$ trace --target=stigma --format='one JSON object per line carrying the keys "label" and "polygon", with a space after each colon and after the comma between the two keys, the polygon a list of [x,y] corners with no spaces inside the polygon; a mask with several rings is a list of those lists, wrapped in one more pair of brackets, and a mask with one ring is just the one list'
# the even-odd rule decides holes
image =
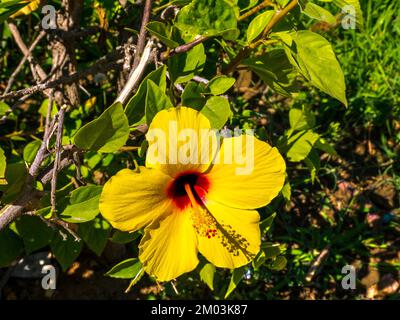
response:
{"label": "stigma", "polygon": [[200,205],[205,202],[205,197],[208,191],[210,186],[210,182],[208,177],[204,174],[200,172],[193,170],[188,170],[180,173],[170,182],[166,189],[167,197],[171,199],[174,204],[178,209],[182,210],[186,209],[190,206]]}

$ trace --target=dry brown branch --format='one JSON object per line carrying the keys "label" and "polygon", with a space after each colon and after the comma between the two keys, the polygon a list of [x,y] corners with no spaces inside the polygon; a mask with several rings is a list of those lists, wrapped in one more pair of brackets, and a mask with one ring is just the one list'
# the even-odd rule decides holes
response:
{"label": "dry brown branch", "polygon": [[17,75],[19,74],[28,58],[31,57],[32,52],[38,44],[40,41],[46,34],[44,31],[42,31],[33,42],[29,48],[27,54],[24,54],[24,56],[15,70],[10,77],[6,88],[3,94],[5,94],[9,92],[15,80]]}
{"label": "dry brown branch", "polygon": [[145,0],[145,4],[143,12],[143,14],[140,31],[139,33],[135,56],[133,64],[133,70],[135,70],[138,66],[145,48],[147,29],[146,31],[146,26],[149,21],[151,13],[152,1],[153,0]]}
{"label": "dry brown branch", "polygon": [[119,102],[125,105],[132,94],[136,86],[139,82],[144,72],[146,67],[151,60],[153,47],[153,41],[149,40],[144,50],[141,58],[137,67],[133,71],[123,89],[116,100],[116,102]]}
{"label": "dry brown branch", "polygon": [[3,100],[22,97],[27,95],[31,95],[48,89],[55,88],[61,85],[73,83],[90,75],[96,74],[100,72],[104,73],[105,72],[115,69],[123,63],[121,50],[116,50],[118,51],[114,52],[111,58],[104,57],[100,59],[89,68],[81,71],[76,72],[70,75],[63,76],[55,80],[51,81],[47,81],[34,86],[16,91],[10,92],[7,94],[0,96],[0,99]]}

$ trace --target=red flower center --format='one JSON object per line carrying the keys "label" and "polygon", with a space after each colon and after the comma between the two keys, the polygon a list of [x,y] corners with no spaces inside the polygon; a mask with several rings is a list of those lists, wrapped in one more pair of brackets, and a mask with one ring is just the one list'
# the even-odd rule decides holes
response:
{"label": "red flower center", "polygon": [[205,201],[205,196],[209,190],[210,182],[206,175],[196,171],[185,171],[178,174],[171,183],[167,186],[167,196],[172,199],[176,207],[182,210],[188,207],[191,203],[189,196],[186,191],[185,186],[189,186],[194,196],[197,203],[200,204]]}

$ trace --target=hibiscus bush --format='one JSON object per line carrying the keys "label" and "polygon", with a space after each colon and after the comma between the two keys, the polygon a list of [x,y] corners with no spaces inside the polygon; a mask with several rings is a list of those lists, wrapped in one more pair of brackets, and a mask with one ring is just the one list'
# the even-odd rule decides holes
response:
{"label": "hibiscus bush", "polygon": [[[318,252],[306,257],[289,239],[299,233],[306,236],[308,229],[297,229],[287,217],[296,205],[308,206],[307,198],[322,202],[326,198],[314,196],[329,185],[351,192],[348,185],[341,185],[332,163],[340,159],[335,146],[342,137],[339,121],[359,115],[361,94],[357,94],[353,73],[341,67],[337,53],[346,67],[354,71],[351,61],[345,59],[347,53],[357,49],[357,43],[340,39],[361,35],[371,22],[365,21],[359,0],[238,0],[141,0],[112,0],[4,1],[0,2],[1,63],[0,96],[0,267],[14,269],[38,262],[40,254],[47,253],[48,264],[57,266],[60,275],[73,274],[86,259],[96,262],[88,264],[122,291],[139,292],[146,297],[203,298],[249,298],[272,297],[267,294],[234,293],[239,285],[248,285],[255,292],[272,292],[295,281],[287,276],[288,266],[300,271],[296,264],[305,259],[308,265],[317,270],[320,255],[333,244],[344,246],[347,240],[324,235],[318,238]],[[377,119],[394,133],[386,149],[390,161],[387,173],[395,175],[399,139],[398,102],[395,89],[399,84],[394,75],[375,78],[387,88],[380,96],[390,95],[393,113],[389,116],[373,104],[369,104],[369,115],[361,118],[369,125]],[[327,215],[322,216],[339,235],[343,232]],[[299,275],[311,283],[316,270]],[[386,14],[390,22],[397,9],[393,6]],[[240,175],[248,160],[252,163],[250,171]],[[344,74],[352,80],[348,91]],[[233,162],[224,162],[229,154],[234,156]],[[184,129],[190,129],[188,136],[179,134]],[[192,133],[205,139],[190,139]],[[394,178],[393,185],[399,188],[400,182]],[[247,150],[252,150],[250,158],[246,158]],[[295,242],[306,247],[304,240]]]}

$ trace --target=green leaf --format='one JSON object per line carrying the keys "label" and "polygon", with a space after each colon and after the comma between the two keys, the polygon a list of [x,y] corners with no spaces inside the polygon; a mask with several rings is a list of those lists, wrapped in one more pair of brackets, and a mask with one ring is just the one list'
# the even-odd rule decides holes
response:
{"label": "green leaf", "polygon": [[289,0],[277,0],[276,2],[278,3],[281,8],[283,8],[291,1]]}
{"label": "green leaf", "polygon": [[302,14],[303,13],[311,18],[326,22],[327,23],[331,24],[335,24],[336,22],[336,18],[327,10],[311,2],[307,1],[304,6],[301,6],[302,10]]}
{"label": "green leaf", "polygon": [[290,161],[294,162],[298,162],[306,158],[310,152],[314,144],[318,139],[319,135],[310,130],[306,131],[301,131],[292,136],[288,141],[288,146],[289,148],[286,155]]}
{"label": "green leaf", "polygon": [[211,127],[215,129],[219,129],[223,127],[228,120],[232,113],[228,99],[220,96],[214,96],[209,98],[201,111],[210,121]]}
{"label": "green leaf", "polygon": [[50,244],[51,251],[55,255],[56,259],[61,265],[63,271],[66,271],[71,264],[77,259],[82,250],[83,246],[83,241],[76,241],[66,230],[61,231],[68,237],[64,240],[59,233],[55,233],[55,236],[53,240]]}
{"label": "green leaf", "polygon": [[79,130],[74,137],[74,142],[76,146],[82,149],[91,150],[101,152],[110,153],[118,151],[125,143],[129,136],[129,127],[128,120],[120,103],[115,103],[107,109],[96,119],[88,123]]}
{"label": "green leaf", "polygon": [[164,65],[148,74],[141,83],[136,93],[130,100],[126,105],[125,112],[129,122],[129,125],[133,125],[138,122],[142,120],[145,116],[145,107],[147,91],[147,80],[152,80],[164,93],[166,89],[166,74],[167,70],[165,65]]}
{"label": "green leaf", "polygon": [[200,274],[200,278],[213,292],[214,288],[214,277],[216,270],[215,266],[214,265],[210,263],[206,263],[202,268],[200,271],[199,276]]}
{"label": "green leaf", "polygon": [[35,251],[47,246],[51,241],[53,237],[54,233],[53,229],[49,228],[46,224],[39,219],[39,217],[29,216],[21,216],[16,222],[16,228],[20,236],[22,237],[27,254],[30,254]]}
{"label": "green leaf", "polygon": [[347,106],[345,81],[343,73],[338,61],[329,42],[320,35],[307,30],[303,30],[291,34],[291,35],[296,46],[290,53],[294,59],[294,62],[292,58],[291,61],[311,84],[340,101]]}
{"label": "green leaf", "polygon": [[191,81],[186,86],[181,96],[181,101],[183,106],[185,106],[190,107],[199,111],[203,108],[207,100],[206,101],[205,93],[207,93],[207,89],[205,84],[201,83],[198,83]]}
{"label": "green leaf", "polygon": [[350,15],[354,21],[355,21],[357,26],[361,29],[363,29],[364,25],[364,21],[363,14],[361,9],[360,2],[359,0],[333,0],[333,3],[341,9],[341,10],[347,6],[351,6],[352,7],[348,7],[352,9],[351,11],[355,10],[354,11],[354,15],[350,12],[346,12],[346,15]]}
{"label": "green leaf", "polygon": [[63,220],[72,223],[82,223],[90,221],[94,219],[99,213],[99,201],[102,190],[101,186],[90,185],[88,186],[83,186],[71,192],[70,204],[67,206],[60,216]]}
{"label": "green leaf", "polygon": [[[70,204],[70,195],[73,190],[74,192],[74,186],[72,182],[71,182],[58,189],[55,194],[56,195],[57,205],[57,212],[62,213],[65,208]],[[49,217],[51,214],[51,194],[48,192],[41,198],[40,203],[40,207],[41,209],[36,210],[37,215],[40,215],[44,217]]]}
{"label": "green leaf", "polygon": [[19,163],[8,163],[6,169],[5,176],[5,180],[9,183],[6,185],[0,185],[0,191],[4,192],[1,198],[2,203],[9,203],[13,201],[19,194],[21,190],[24,185],[27,173],[26,167],[25,163],[17,162]]}
{"label": "green leaf", "polygon": [[39,149],[40,149],[42,142],[37,140],[34,140],[26,145],[23,151],[23,159],[29,164],[31,164],[34,160]]}
{"label": "green leaf", "polygon": [[173,105],[169,98],[160,87],[157,86],[152,80],[148,79],[147,82],[147,90],[145,106],[146,122],[149,125],[156,114],[160,111],[166,109],[172,108]]}
{"label": "green leaf", "polygon": [[27,4],[22,4],[19,3],[23,0],[1,0],[0,3],[0,10],[9,9],[11,7],[15,6],[16,4],[20,4],[21,7],[25,6]]}
{"label": "green leaf", "polygon": [[289,118],[290,126],[292,131],[298,131],[302,130],[311,129],[315,126],[315,115],[307,108],[302,107],[304,108],[301,109],[297,108],[292,108],[289,113]]}
{"label": "green leaf", "polygon": [[261,56],[244,60],[243,64],[248,66],[250,70],[254,71],[260,78],[274,90],[280,94],[286,96],[290,96],[290,92],[296,91],[297,87],[293,83],[297,74],[296,70],[290,62],[283,49],[274,49]]}
{"label": "green leaf", "polygon": [[168,26],[165,24],[161,22],[155,21],[151,21],[146,25],[146,29],[150,32],[149,33],[155,36],[168,47],[170,48],[174,48],[180,45],[179,44],[179,43],[175,41],[170,38],[170,30],[168,30]]}
{"label": "green leaf", "polygon": [[263,31],[267,26],[273,17],[276,11],[272,10],[268,10],[258,15],[251,21],[247,30],[247,42],[250,43],[258,37]]}
{"label": "green leaf", "polygon": [[282,270],[286,267],[287,261],[287,259],[283,256],[277,256],[276,258],[271,265],[271,269],[274,270],[278,271]]}
{"label": "green leaf", "polygon": [[109,223],[103,219],[98,217],[91,221],[84,223],[80,224],[78,229],[78,233],[92,251],[96,253],[97,256],[101,256],[102,253],[108,241],[111,231],[111,227]]}
{"label": "green leaf", "polygon": [[291,200],[291,187],[289,182],[287,180],[283,187],[281,191],[282,194],[285,200],[288,202]]}
{"label": "green leaf", "polygon": [[267,218],[260,222],[260,227],[262,235],[263,235],[267,234],[272,225],[273,222],[276,216],[276,213],[273,213]]}
{"label": "green leaf", "polygon": [[257,270],[264,264],[266,260],[265,254],[262,250],[257,254],[256,258],[252,261],[252,265],[255,270]]}
{"label": "green leaf", "polygon": [[126,279],[132,279],[138,277],[143,271],[143,266],[139,259],[135,258],[131,258],[121,262],[115,266],[109,271],[105,274],[108,276],[113,278]]}
{"label": "green leaf", "polygon": [[128,288],[127,288],[125,292],[129,292],[129,291],[133,285],[134,286],[143,276],[144,274],[144,270],[143,268],[141,269],[137,272],[135,276],[131,281]]}
{"label": "green leaf", "polygon": [[12,231],[9,229],[5,229],[0,231],[0,268],[7,267],[17,258],[23,253],[24,248],[22,240]]}
{"label": "green leaf", "polygon": [[325,152],[329,154],[334,156],[338,154],[337,153],[331,144],[328,143],[324,138],[320,138],[315,144],[315,148],[316,148]]}
{"label": "green leaf", "polygon": [[17,12],[27,4],[25,3],[21,3],[21,0],[11,0],[6,2],[0,3],[0,25],[4,23],[10,16]]}
{"label": "green leaf", "polygon": [[314,183],[317,174],[320,168],[320,159],[318,154],[314,149],[312,150],[311,150],[308,156],[304,159],[305,163],[310,170],[312,183]]}
{"label": "green leaf", "polygon": [[0,185],[5,185],[7,184],[6,175],[5,177],[6,171],[6,165],[7,167],[6,158],[3,150],[0,146]]}
{"label": "green leaf", "polygon": [[174,56],[168,60],[168,67],[170,74],[172,83],[178,84],[190,81],[194,76],[200,74],[204,67],[206,60],[207,56],[205,55],[204,48],[203,44],[199,44],[187,52]]}
{"label": "green leaf", "polygon": [[[42,102],[40,109],[39,107],[39,113],[44,117],[48,116],[47,115],[49,101],[50,100],[46,99]],[[57,106],[55,102],[53,102],[51,113],[51,117],[53,117],[58,113]]]}
{"label": "green leaf", "polygon": [[133,241],[138,238],[141,234],[138,232],[123,232],[119,230],[116,230],[111,239],[112,242],[123,244],[129,243]]}
{"label": "green leaf", "polygon": [[245,268],[243,267],[241,267],[233,270],[229,285],[224,298],[227,299],[231,293],[235,290],[238,284],[242,281],[244,274]]}
{"label": "green leaf", "polygon": [[227,1],[221,0],[193,0],[190,4],[182,8],[178,14],[175,25],[182,32],[182,37],[188,41],[193,40],[196,36],[200,35],[209,37],[221,35],[227,40],[235,40],[239,34],[237,27],[236,11],[233,5]]}
{"label": "green leaf", "polygon": [[267,243],[266,243],[262,245],[262,249],[264,253],[266,259],[273,259],[281,253],[280,246],[279,244]]}
{"label": "green leaf", "polygon": [[238,0],[238,2],[237,2],[240,8],[240,11],[243,12],[244,12],[252,8],[256,5],[258,4],[258,0]]}
{"label": "green leaf", "polygon": [[221,75],[223,76],[217,76],[215,77],[211,80],[210,81],[207,86],[210,90],[213,95],[219,95],[223,94],[227,91],[233,86],[237,79],[230,77],[225,76]]}
{"label": "green leaf", "polygon": [[93,153],[92,157],[88,152],[87,166],[92,169],[93,169],[102,161],[103,155],[98,153]]}
{"label": "green leaf", "polygon": [[0,101],[0,117],[2,117],[8,113],[8,112],[12,110],[11,109],[8,104],[7,104],[4,102]]}

